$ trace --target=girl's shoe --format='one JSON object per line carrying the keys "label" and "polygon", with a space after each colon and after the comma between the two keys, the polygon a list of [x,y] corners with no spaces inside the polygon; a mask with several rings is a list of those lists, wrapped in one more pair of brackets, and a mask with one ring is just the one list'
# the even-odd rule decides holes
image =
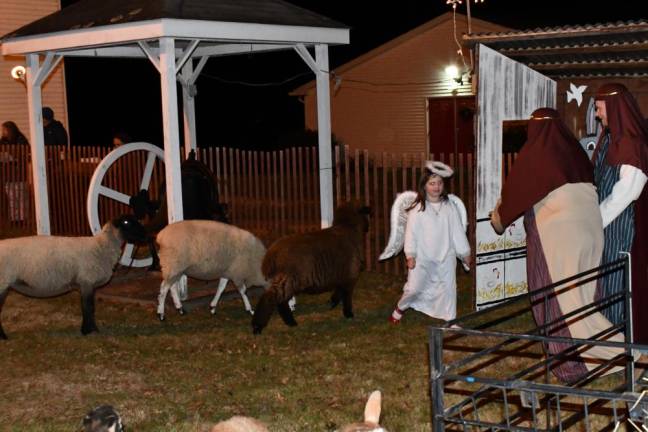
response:
{"label": "girl's shoe", "polygon": [[389,321],[393,324],[399,324],[403,314],[403,311],[402,311],[397,307],[392,313],[389,318]]}

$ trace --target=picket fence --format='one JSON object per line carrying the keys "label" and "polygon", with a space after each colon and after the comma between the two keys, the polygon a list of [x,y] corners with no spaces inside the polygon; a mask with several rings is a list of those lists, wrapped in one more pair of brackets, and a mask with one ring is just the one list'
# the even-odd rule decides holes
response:
{"label": "picket fence", "polygon": [[[320,226],[319,183],[317,149],[311,146],[272,151],[243,151],[235,148],[199,148],[197,157],[211,169],[218,184],[220,201],[227,204],[232,223],[256,234],[267,244],[287,234],[317,230]],[[475,214],[474,171],[474,154],[432,154],[370,153],[366,150],[350,150],[347,145],[334,148],[334,198],[336,204],[352,199],[359,200],[372,208],[370,230],[366,238],[365,250],[366,268],[372,271],[405,274],[402,256],[380,263],[377,259],[389,238],[391,205],[397,193],[407,190],[415,190],[425,161],[431,159],[443,161],[455,167],[455,173],[446,186],[463,200],[471,217]],[[90,234],[86,208],[86,199],[93,171],[111,149],[99,147],[46,147],[49,202],[52,234],[77,236]],[[0,238],[35,233],[35,223],[29,147],[2,145],[0,149]],[[107,173],[103,185],[131,196],[138,191],[146,160],[146,153],[133,152],[118,160]],[[130,210],[123,204],[101,197],[98,209],[102,222]],[[153,199],[159,199],[159,193],[164,177],[162,162],[156,162],[149,191]],[[506,173],[515,155],[507,155],[504,162]]]}

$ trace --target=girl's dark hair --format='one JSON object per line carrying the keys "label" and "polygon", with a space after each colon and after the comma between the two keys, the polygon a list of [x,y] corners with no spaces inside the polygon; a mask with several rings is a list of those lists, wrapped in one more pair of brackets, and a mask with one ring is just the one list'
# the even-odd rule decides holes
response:
{"label": "girl's dark hair", "polygon": [[[434,176],[438,176],[438,174],[434,174],[432,171],[425,167],[421,176],[418,183],[417,196],[415,200],[411,206],[406,210],[408,211],[414,209],[418,204],[422,205],[419,211],[425,211],[425,208],[427,196],[425,189],[425,186],[429,179]],[[444,189],[441,195],[441,202],[448,200],[448,194],[447,190],[445,186],[445,180],[443,177],[439,176],[444,184]]]}
{"label": "girl's dark hair", "polygon": [[8,144],[24,144],[28,142],[26,138],[19,129],[15,122],[11,121],[7,121],[3,123],[2,122],[2,126],[8,131],[9,135],[5,137],[1,137],[6,140]]}

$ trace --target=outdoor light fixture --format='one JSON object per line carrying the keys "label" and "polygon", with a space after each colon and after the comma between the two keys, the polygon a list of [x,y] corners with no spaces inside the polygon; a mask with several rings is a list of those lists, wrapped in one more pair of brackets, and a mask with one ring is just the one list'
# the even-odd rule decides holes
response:
{"label": "outdoor light fixture", "polygon": [[445,68],[445,73],[446,77],[450,80],[452,89],[459,86],[463,85],[463,74],[456,65],[450,65]]}
{"label": "outdoor light fixture", "polygon": [[447,78],[451,79],[456,80],[460,79],[459,70],[456,65],[450,65],[445,68],[445,73]]}
{"label": "outdoor light fixture", "polygon": [[25,66],[19,65],[11,69],[11,75],[13,79],[24,81],[26,72]]}

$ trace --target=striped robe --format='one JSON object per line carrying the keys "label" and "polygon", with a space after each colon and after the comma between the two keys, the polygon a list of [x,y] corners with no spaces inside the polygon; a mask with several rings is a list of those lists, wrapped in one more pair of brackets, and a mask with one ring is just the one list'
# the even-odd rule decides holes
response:
{"label": "striped robe", "polygon": [[[631,250],[635,234],[634,213],[634,204],[631,204],[604,229],[604,247],[601,265],[623,258],[618,252]],[[614,186],[620,178],[620,165],[614,166],[606,164],[606,160],[610,139],[609,135],[603,138],[595,162],[595,180],[599,202],[603,202],[612,192]],[[603,277],[599,280],[595,299],[598,300],[623,291],[623,272],[617,271]],[[623,301],[618,301],[601,311],[611,323],[616,324],[623,322],[625,314]]]}

